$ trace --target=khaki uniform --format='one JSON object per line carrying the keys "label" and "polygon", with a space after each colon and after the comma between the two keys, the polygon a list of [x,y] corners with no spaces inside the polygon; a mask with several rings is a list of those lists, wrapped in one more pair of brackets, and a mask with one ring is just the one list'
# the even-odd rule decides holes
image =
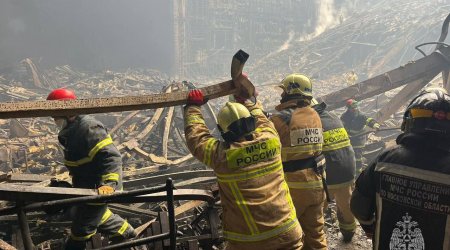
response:
{"label": "khaki uniform", "polygon": [[228,143],[214,138],[207,127],[201,113],[200,107],[192,105],[186,107],[184,112],[186,141],[190,151],[195,157],[214,170],[217,176],[223,211],[223,220],[224,236],[229,242],[228,249],[280,249],[280,245],[291,247],[285,249],[301,249],[301,229],[296,216],[295,210],[284,175],[281,159],[281,144],[277,133],[273,125],[262,112],[260,103],[253,105],[247,105],[251,113],[256,119],[256,130],[238,142]]}
{"label": "khaki uniform", "polygon": [[324,228],[323,207],[325,199],[325,195],[322,182],[322,177],[316,169],[316,163],[315,158],[321,155],[323,140],[321,121],[316,111],[310,107],[297,108],[297,100],[293,100],[281,104],[275,108],[279,111],[271,118],[279,134],[282,145],[281,154],[285,172],[285,177],[289,187],[301,226],[305,234],[304,249],[327,249],[326,236],[323,229]]}

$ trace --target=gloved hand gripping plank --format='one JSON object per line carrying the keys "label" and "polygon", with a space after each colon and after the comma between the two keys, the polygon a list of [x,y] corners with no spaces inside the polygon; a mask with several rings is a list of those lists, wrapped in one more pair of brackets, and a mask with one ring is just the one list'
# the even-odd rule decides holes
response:
{"label": "gloved hand gripping plank", "polygon": [[[68,116],[81,114],[96,113],[116,112],[147,109],[152,109],[186,104],[188,91],[183,92],[165,93],[148,95],[101,98],[80,99],[63,101],[36,101],[14,102],[8,102],[0,103],[0,119],[52,116]],[[241,75],[244,66],[249,55],[240,49],[233,57],[231,65],[231,71],[232,79],[218,84],[201,88],[205,98],[212,99],[232,94],[236,94],[241,96],[251,98],[254,94],[255,88],[249,80]]]}

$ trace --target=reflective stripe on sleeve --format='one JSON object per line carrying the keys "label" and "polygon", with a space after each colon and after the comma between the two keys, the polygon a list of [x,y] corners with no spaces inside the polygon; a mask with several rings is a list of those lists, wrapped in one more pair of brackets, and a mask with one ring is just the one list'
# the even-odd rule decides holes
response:
{"label": "reflective stripe on sleeve", "polygon": [[85,241],[89,239],[94,235],[96,234],[96,231],[93,232],[93,233],[83,236],[77,236],[73,235],[73,234],[72,232],[70,236],[72,240],[79,241]]}
{"label": "reflective stripe on sleeve", "polygon": [[124,231],[125,232],[129,225],[129,223],[125,220],[123,224],[119,230],[118,229],[118,234],[123,235]]}
{"label": "reflective stripe on sleeve", "polygon": [[100,225],[104,224],[112,215],[112,213],[110,209],[107,209],[103,215],[100,222]]}
{"label": "reflective stripe on sleeve", "polygon": [[188,115],[185,120],[185,126],[188,126],[194,124],[205,124],[205,122],[203,118],[201,116],[197,115]]}
{"label": "reflective stripe on sleeve", "polygon": [[206,143],[203,159],[203,161],[202,162],[208,166],[211,166],[212,162],[212,155],[215,143],[217,143],[217,140],[213,138],[209,138]]}
{"label": "reflective stripe on sleeve", "polygon": [[115,173],[108,173],[110,174],[106,174],[101,176],[102,180],[102,182],[109,181],[114,181],[118,182],[119,180],[119,174]]}
{"label": "reflective stripe on sleeve", "polygon": [[103,148],[111,144],[113,144],[113,141],[110,135],[109,134],[106,138],[99,142],[89,151],[88,156],[76,161],[64,161],[64,164],[67,166],[71,167],[75,167],[91,162],[97,153]]}

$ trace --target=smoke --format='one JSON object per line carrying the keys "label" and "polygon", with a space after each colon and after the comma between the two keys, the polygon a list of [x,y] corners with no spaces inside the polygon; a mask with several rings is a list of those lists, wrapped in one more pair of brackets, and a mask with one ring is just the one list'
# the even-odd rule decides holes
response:
{"label": "smoke", "polygon": [[342,14],[338,12],[335,8],[334,0],[315,0],[316,4],[318,7],[318,11],[315,29],[312,33],[303,36],[298,40],[303,41],[312,39],[318,36],[328,29],[338,24],[343,17]]}
{"label": "smoke", "polygon": [[131,1],[115,0],[57,0],[30,0],[26,1],[2,0],[0,4],[0,69],[16,64],[25,58],[39,59],[42,68],[68,64],[78,69],[87,70],[93,70],[139,68],[151,68],[170,73],[173,69],[174,46],[173,39],[172,1],[162,0],[135,0]]}

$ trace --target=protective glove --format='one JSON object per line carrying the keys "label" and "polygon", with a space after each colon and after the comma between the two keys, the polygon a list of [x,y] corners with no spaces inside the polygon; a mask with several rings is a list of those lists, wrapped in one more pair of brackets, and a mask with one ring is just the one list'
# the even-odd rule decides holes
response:
{"label": "protective glove", "polygon": [[373,127],[375,130],[379,130],[380,128],[380,124],[376,123],[375,123]]}
{"label": "protective glove", "polygon": [[98,190],[98,194],[101,195],[109,195],[114,193],[114,189],[112,187],[105,185],[104,186],[100,186],[97,190]]}
{"label": "protective glove", "polygon": [[198,89],[194,89],[189,92],[188,97],[187,104],[190,105],[195,105],[200,106],[206,103],[207,101],[204,97],[202,91]]}
{"label": "protective glove", "polygon": [[[242,97],[235,94],[236,95],[233,95],[234,98],[236,102],[243,104],[247,101],[245,100],[249,100],[246,98]],[[257,90],[255,90],[254,95],[254,97],[257,97],[259,94]]]}

